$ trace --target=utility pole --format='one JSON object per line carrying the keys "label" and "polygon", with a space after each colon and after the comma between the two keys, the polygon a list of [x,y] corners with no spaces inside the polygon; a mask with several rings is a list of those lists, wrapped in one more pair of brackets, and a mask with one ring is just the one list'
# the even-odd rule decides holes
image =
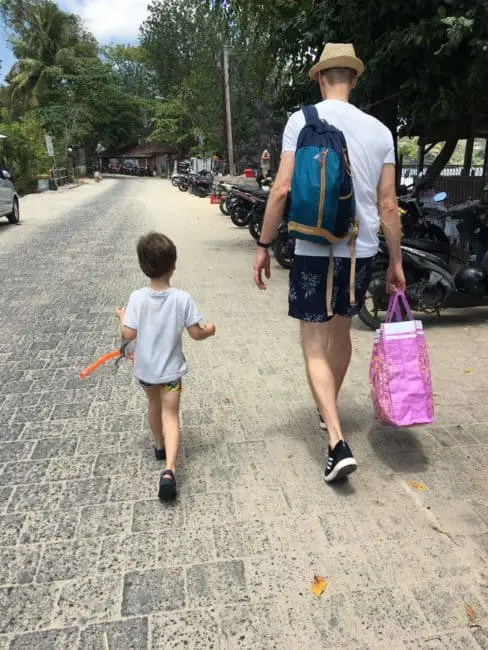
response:
{"label": "utility pole", "polygon": [[225,97],[226,109],[226,117],[227,135],[228,153],[229,171],[231,175],[235,175],[236,172],[234,160],[232,128],[231,107],[230,98],[229,75],[229,55],[228,46],[224,44],[224,57],[223,55],[224,71]]}

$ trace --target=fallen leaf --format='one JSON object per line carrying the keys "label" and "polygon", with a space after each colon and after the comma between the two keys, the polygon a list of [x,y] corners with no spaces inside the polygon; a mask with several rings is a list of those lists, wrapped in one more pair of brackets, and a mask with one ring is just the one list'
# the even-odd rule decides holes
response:
{"label": "fallen leaf", "polygon": [[464,370],[464,374],[471,375],[469,374],[473,374],[473,370],[472,368],[468,368]]}
{"label": "fallen leaf", "polygon": [[413,480],[409,482],[409,486],[415,489],[420,491],[424,491],[428,489],[426,485],[424,483]]}
{"label": "fallen leaf", "polygon": [[327,582],[324,577],[315,575],[311,587],[312,592],[315,596],[320,597],[326,588],[327,586]]}
{"label": "fallen leaf", "polygon": [[469,623],[472,624],[474,623],[477,617],[477,614],[475,609],[470,605],[469,604],[465,604],[465,608]]}

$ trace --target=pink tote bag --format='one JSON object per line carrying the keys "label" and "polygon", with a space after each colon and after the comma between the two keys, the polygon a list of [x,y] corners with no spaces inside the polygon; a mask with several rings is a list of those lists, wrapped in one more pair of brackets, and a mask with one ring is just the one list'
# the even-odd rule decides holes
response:
{"label": "pink tote bag", "polygon": [[[385,323],[376,331],[370,368],[370,380],[371,392],[376,418],[381,424],[397,427],[405,427],[429,424],[434,420],[433,396],[428,351],[421,322],[414,319],[404,293],[397,293],[391,297]],[[403,322],[399,303],[403,304],[408,320]]]}

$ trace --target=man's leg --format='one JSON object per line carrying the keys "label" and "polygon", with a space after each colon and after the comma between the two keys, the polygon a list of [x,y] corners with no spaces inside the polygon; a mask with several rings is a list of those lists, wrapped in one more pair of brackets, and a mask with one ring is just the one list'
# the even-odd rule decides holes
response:
{"label": "man's leg", "polygon": [[[327,323],[313,323],[301,321],[301,331],[302,347],[305,359],[307,374],[313,395],[320,412],[327,426],[329,442],[329,455],[324,478],[328,482],[343,478],[356,469],[356,462],[348,446],[344,441],[340,421],[337,405],[337,396],[338,390],[334,373],[327,351],[330,343],[331,331],[331,321]],[[338,376],[338,380],[343,380],[349,361],[346,362],[340,358],[340,351],[337,351],[336,368],[343,374]]]}
{"label": "man's leg", "polygon": [[308,379],[317,406],[328,428],[329,444],[332,449],[343,438],[336,400],[336,383],[333,371],[327,353],[330,336],[330,323],[313,323],[300,321],[302,347],[305,360]]}
{"label": "man's leg", "polygon": [[352,320],[336,314],[333,319],[328,323],[329,333],[327,345],[327,355],[334,378],[336,391],[336,397],[338,396],[350,364],[352,353],[352,346],[350,333]]}

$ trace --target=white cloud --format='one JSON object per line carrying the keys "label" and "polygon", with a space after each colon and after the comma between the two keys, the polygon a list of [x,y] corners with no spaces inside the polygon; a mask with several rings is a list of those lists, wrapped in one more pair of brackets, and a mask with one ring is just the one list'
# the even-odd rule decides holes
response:
{"label": "white cloud", "polygon": [[83,20],[87,28],[101,43],[114,42],[133,42],[137,40],[139,33],[139,27],[146,17],[149,0],[60,0],[58,3],[62,9],[78,14]]}

